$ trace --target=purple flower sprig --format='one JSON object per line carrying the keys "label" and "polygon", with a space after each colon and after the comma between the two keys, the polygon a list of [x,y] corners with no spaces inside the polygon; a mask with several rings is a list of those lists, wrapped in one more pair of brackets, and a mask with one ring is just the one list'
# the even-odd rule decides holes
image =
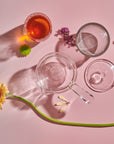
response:
{"label": "purple flower sprig", "polygon": [[77,36],[73,35],[69,35],[70,33],[69,29],[66,27],[64,27],[59,30],[57,32],[56,36],[61,35],[66,44],[68,44],[70,46],[76,46],[75,37]]}
{"label": "purple flower sprig", "polygon": [[60,33],[64,35],[69,35],[70,32],[68,28],[66,27],[64,27],[60,29]]}

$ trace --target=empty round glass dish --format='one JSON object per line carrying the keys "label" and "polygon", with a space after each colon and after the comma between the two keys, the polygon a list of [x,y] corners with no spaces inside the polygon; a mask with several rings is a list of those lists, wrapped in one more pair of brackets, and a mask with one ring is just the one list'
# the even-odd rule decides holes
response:
{"label": "empty round glass dish", "polygon": [[99,92],[104,92],[110,89],[114,86],[114,64],[108,60],[104,59],[100,59],[96,60],[90,63],[85,70],[85,80],[87,85],[93,90]]}
{"label": "empty round glass dish", "polygon": [[84,25],[83,25],[78,31],[76,35],[76,45],[80,52],[85,55],[90,57],[94,57],[98,56],[102,54],[108,49],[110,41],[110,37],[108,32],[106,28],[100,24],[96,23],[88,23]]}

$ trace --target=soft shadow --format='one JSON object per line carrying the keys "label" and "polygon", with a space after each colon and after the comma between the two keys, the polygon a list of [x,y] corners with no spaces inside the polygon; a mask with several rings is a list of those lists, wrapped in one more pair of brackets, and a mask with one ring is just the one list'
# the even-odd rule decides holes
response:
{"label": "soft shadow", "polygon": [[[78,125],[72,125],[70,122],[65,124],[64,122],[63,124],[61,120],[61,123],[50,120],[41,115],[40,113],[29,104],[17,98],[12,97],[8,97],[6,98],[14,101],[15,100],[21,102],[27,106],[28,107],[32,109],[34,113],[42,119],[46,121],[51,123],[60,125],[65,126],[67,125],[68,126],[83,127],[94,128],[107,128],[104,126],[105,127],[101,126],[103,127],[99,126],[91,126],[85,125],[81,126],[77,124]],[[76,122],[71,122],[74,123]],[[112,127],[111,125],[110,127]],[[39,109],[38,108],[38,110],[39,110]]]}
{"label": "soft shadow", "polygon": [[[30,105],[22,100],[21,100],[17,98],[12,97],[8,97],[6,98],[12,100],[10,101],[15,101],[26,106],[28,109],[31,108],[35,114],[44,120],[52,123],[56,123],[49,120],[44,117],[39,113],[37,112],[39,111],[37,111]],[[63,112],[61,115],[61,112],[58,116],[57,114],[52,115],[51,116],[56,119],[63,117],[64,116]],[[53,112],[55,112],[54,110]],[[53,116],[55,115],[55,117]],[[51,109],[52,109],[52,108],[51,107]],[[46,113],[46,115],[47,115],[47,114]]]}
{"label": "soft shadow", "polygon": [[[33,67],[26,69],[24,69],[15,73],[10,79],[8,83],[8,88],[10,92],[10,94],[16,95],[24,98],[28,100],[37,106],[38,106],[42,105],[43,107],[51,117],[56,118],[60,118],[64,116],[65,114],[64,112],[60,113],[56,108],[52,102],[53,94],[42,93],[41,89],[38,85],[36,81],[37,80],[35,71],[36,67],[37,66],[33,66]],[[21,110],[28,110],[29,106],[28,108],[27,105],[26,105],[17,101],[12,100],[11,102],[14,107],[18,107]]]}
{"label": "soft shadow", "polygon": [[77,48],[76,46],[70,46],[67,44],[66,43],[63,39],[64,38],[60,38],[56,45],[55,51],[57,52],[61,52],[65,54],[65,55],[70,57],[75,63],[78,69],[78,67],[79,67],[90,58],[86,56],[81,53],[80,52]]}
{"label": "soft shadow", "polygon": [[50,116],[51,117],[57,119],[59,119],[65,116],[67,114],[64,112],[59,112],[59,111],[54,105],[52,102],[52,97],[53,99],[54,95],[49,95],[47,99],[46,103],[43,104],[43,107],[47,112]]}
{"label": "soft shadow", "polygon": [[28,38],[27,36],[24,36],[23,30],[23,26],[25,25],[21,25],[19,26],[18,26],[15,28],[1,35],[0,36],[0,61],[5,61],[11,58],[12,56],[23,57],[20,53],[19,51],[19,47],[24,44],[26,44],[30,46],[32,48],[38,44],[39,43],[29,39]]}
{"label": "soft shadow", "polygon": [[[8,86],[10,93],[11,94],[23,97],[31,101],[32,102],[37,98],[35,97],[39,98],[40,96],[40,89],[41,88],[37,87],[36,82],[35,67],[37,66],[33,66],[33,67],[26,69],[24,69],[15,73],[10,79],[8,83]],[[21,109],[23,109],[26,107],[23,107],[23,105],[19,103],[19,105],[18,104],[18,103],[19,102],[14,102],[13,100],[12,104],[15,106],[16,106],[18,105],[18,107]]]}

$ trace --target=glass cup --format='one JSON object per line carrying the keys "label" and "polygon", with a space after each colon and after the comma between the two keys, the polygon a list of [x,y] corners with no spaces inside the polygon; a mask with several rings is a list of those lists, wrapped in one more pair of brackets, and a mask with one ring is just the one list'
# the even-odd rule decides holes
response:
{"label": "glass cup", "polygon": [[89,103],[92,102],[94,97],[88,92],[82,88],[76,83],[77,71],[76,67],[73,61],[63,54],[62,53],[54,52],[55,53],[50,53],[45,56],[41,59],[36,67],[36,78],[37,76],[36,82],[39,88],[40,86],[42,93],[46,94],[50,94],[59,93],[69,90],[70,90],[80,97],[85,103]]}
{"label": "glass cup", "polygon": [[106,28],[100,24],[96,23],[88,23],[84,25],[78,30],[78,31],[76,35],[76,45],[80,52],[85,55],[89,57],[94,57],[98,56],[102,54],[108,49],[110,42],[110,37],[108,32]]}
{"label": "glass cup", "polygon": [[35,42],[40,42],[47,39],[50,35],[52,32],[52,25],[50,20],[48,16],[44,14],[39,12],[37,12],[30,14],[26,19],[24,25],[24,35],[26,35],[32,40],[37,41]]}
{"label": "glass cup", "polygon": [[85,70],[85,79],[86,83],[89,87],[90,88],[95,91],[98,92],[104,92],[112,88],[113,86],[114,88],[114,65],[111,61],[104,59],[98,59],[96,60],[95,60],[89,64]]}

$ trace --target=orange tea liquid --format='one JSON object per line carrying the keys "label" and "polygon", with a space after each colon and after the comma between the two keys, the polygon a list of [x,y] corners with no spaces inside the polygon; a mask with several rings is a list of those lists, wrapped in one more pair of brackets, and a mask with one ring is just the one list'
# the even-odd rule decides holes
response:
{"label": "orange tea liquid", "polygon": [[28,36],[29,36],[34,39],[38,39],[39,40],[46,37],[47,36],[48,36],[51,30],[51,26],[49,20],[44,17],[45,16],[40,15],[36,15],[32,17],[27,21],[26,28],[26,29]]}

